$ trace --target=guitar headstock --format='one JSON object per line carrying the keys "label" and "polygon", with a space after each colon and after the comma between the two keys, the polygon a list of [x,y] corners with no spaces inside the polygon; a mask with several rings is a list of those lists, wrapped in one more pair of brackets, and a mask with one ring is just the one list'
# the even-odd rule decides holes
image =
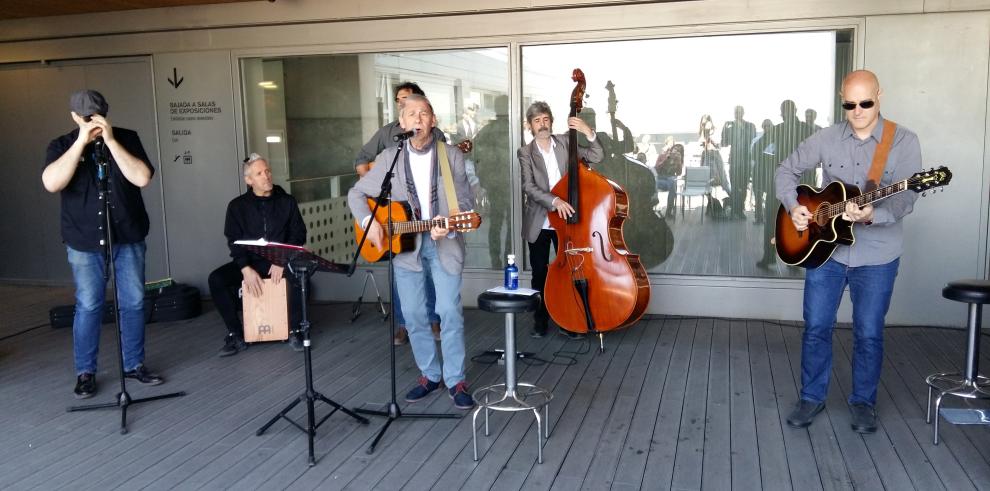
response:
{"label": "guitar headstock", "polygon": [[473,149],[473,141],[466,139],[455,145],[463,154],[470,153]]}
{"label": "guitar headstock", "polygon": [[931,169],[914,174],[907,181],[907,187],[913,191],[918,192],[923,192],[934,188],[943,186],[948,184],[953,176],[951,172],[945,165],[940,167]]}
{"label": "guitar headstock", "polygon": [[473,231],[480,227],[482,220],[481,216],[477,213],[473,211],[469,211],[465,212],[461,212],[453,215],[448,218],[448,228],[453,231],[462,232],[468,232]]}

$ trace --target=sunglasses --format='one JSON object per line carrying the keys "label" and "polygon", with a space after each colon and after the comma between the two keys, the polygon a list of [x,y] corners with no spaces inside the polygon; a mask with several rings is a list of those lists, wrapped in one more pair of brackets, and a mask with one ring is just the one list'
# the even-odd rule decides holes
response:
{"label": "sunglasses", "polygon": [[844,102],[840,105],[845,110],[850,111],[855,109],[857,105],[863,109],[871,109],[875,104],[875,100],[867,100],[859,101],[858,103],[854,102]]}

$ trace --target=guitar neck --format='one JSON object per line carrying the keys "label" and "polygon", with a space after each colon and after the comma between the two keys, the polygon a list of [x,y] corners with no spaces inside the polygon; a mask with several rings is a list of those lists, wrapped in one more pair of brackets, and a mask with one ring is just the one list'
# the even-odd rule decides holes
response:
{"label": "guitar neck", "polygon": [[435,218],[437,219],[408,221],[400,222],[393,222],[392,227],[392,235],[400,235],[410,233],[428,232],[435,227],[445,228],[447,225],[447,218]]}
{"label": "guitar neck", "polygon": [[860,207],[876,202],[904,191],[908,190],[908,180],[906,179],[888,186],[871,191],[838,203],[831,204],[827,210],[828,219],[841,215],[845,210],[847,203],[853,203]]}

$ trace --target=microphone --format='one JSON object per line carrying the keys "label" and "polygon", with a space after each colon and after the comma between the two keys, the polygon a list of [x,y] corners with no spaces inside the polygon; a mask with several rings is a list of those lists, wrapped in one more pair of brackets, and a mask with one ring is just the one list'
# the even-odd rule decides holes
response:
{"label": "microphone", "polygon": [[413,137],[418,133],[418,129],[412,129],[414,130],[407,131],[393,136],[393,141],[398,142],[407,140]]}
{"label": "microphone", "polygon": [[103,181],[106,177],[106,166],[107,162],[105,142],[102,136],[97,136],[94,140],[94,154],[97,161],[97,179]]}

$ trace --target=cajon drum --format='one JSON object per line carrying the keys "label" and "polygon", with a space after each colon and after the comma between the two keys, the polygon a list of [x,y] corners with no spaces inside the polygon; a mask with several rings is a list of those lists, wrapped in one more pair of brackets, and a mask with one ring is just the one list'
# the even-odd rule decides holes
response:
{"label": "cajon drum", "polygon": [[289,327],[287,300],[287,292],[288,282],[284,277],[277,286],[272,279],[262,279],[262,294],[259,298],[249,294],[242,282],[242,289],[244,340],[248,342],[281,341],[288,339]]}

